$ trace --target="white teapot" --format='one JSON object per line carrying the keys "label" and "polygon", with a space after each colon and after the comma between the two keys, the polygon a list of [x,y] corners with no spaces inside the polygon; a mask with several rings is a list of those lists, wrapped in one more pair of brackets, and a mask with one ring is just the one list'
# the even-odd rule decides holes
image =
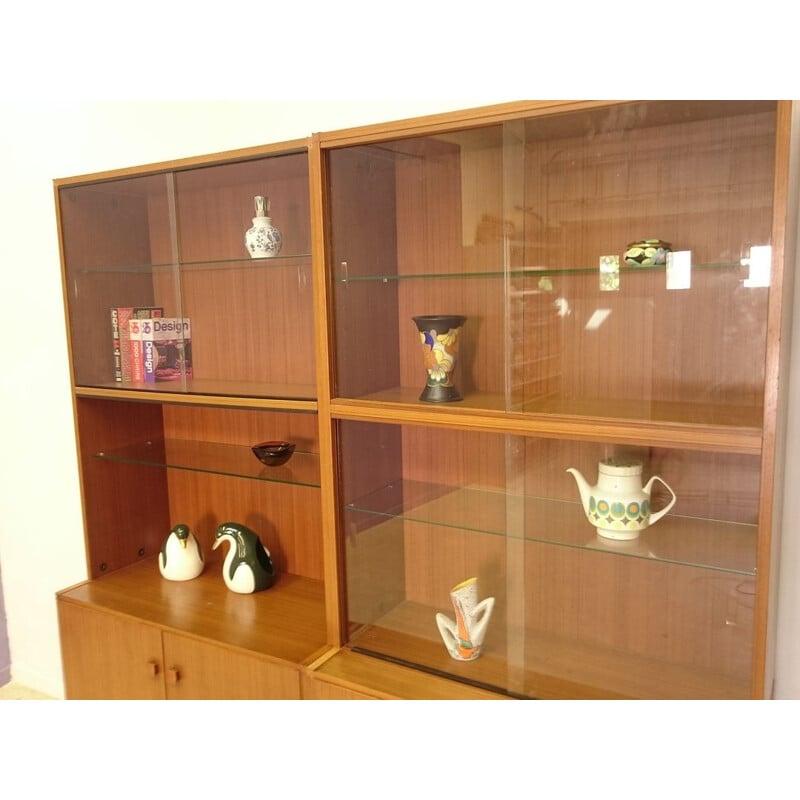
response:
{"label": "white teapot", "polygon": [[[598,535],[617,540],[628,540],[637,538],[640,532],[664,517],[676,502],[676,495],[665,481],[658,476],[651,477],[647,484],[642,486],[642,463],[634,460],[612,457],[598,463],[598,480],[596,486],[591,486],[576,468],[566,469],[576,480],[585,513],[590,523],[596,527]],[[671,500],[666,506],[655,513],[651,513],[650,498],[652,487],[655,481],[659,481],[671,494]]]}

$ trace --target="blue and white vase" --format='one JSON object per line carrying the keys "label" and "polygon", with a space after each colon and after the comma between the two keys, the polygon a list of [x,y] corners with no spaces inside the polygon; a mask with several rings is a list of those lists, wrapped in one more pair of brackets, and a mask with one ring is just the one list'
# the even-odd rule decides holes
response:
{"label": "blue and white vase", "polygon": [[281,249],[282,241],[281,232],[273,225],[270,215],[270,199],[263,196],[254,197],[256,214],[252,220],[253,226],[245,232],[245,244],[252,258],[267,258],[277,256]]}

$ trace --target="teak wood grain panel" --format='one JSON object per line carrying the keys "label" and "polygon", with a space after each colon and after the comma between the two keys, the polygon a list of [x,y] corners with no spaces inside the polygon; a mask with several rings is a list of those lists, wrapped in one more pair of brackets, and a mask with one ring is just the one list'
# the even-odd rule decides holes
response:
{"label": "teak wood grain panel", "polygon": [[259,658],[206,642],[196,640],[169,632],[163,633],[166,692],[168,700],[253,700],[266,699],[289,700],[300,699],[300,683],[299,668],[271,663]]}
{"label": "teak wood grain panel", "polygon": [[279,574],[275,585],[268,590],[245,595],[231,592],[221,578],[222,559],[211,559],[200,576],[190,581],[170,581],[161,577],[155,558],[147,558],[126,568],[78,585],[59,594],[60,600],[151,625],[266,659],[283,666],[311,663],[325,643],[325,616],[322,583],[286,573]]}
{"label": "teak wood grain panel", "polygon": [[155,627],[60,600],[57,605],[66,698],[77,700],[113,699],[154,700],[165,698],[161,636],[160,630]]}
{"label": "teak wood grain panel", "polygon": [[157,442],[163,434],[161,410],[159,406],[84,398],[76,398],[76,415],[79,438],[88,571],[90,576],[95,577],[131,563],[143,555],[157,552],[170,528],[169,500],[166,481],[162,470],[146,469],[130,464],[104,462],[94,457],[95,453],[149,440]]}
{"label": "teak wood grain panel", "polygon": [[341,699],[351,699],[350,694],[355,693],[357,697],[366,693],[372,698],[383,699],[438,700],[442,699],[463,700],[503,700],[507,697],[478,687],[470,686],[346,649],[341,649],[304,679],[304,687],[309,693],[309,699],[322,695],[321,699],[335,698],[341,694]]}
{"label": "teak wood grain panel", "polygon": [[[321,531],[321,509],[318,488],[257,480],[241,480],[236,477],[170,470],[166,478],[169,489],[171,519],[188,523],[207,552],[211,550],[217,525],[228,520],[245,523],[259,534],[272,555],[278,569],[314,579],[322,578]],[[165,406],[164,411],[165,436],[181,440],[199,440],[251,446],[265,440],[283,440],[295,442],[298,450],[319,453],[316,415],[207,407]]]}
{"label": "teak wood grain panel", "polygon": [[302,673],[301,678],[301,685],[302,699],[307,700],[365,700],[376,699],[375,697],[360,691],[325,680],[321,680],[313,673]]}
{"label": "teak wood grain panel", "polygon": [[314,579],[322,579],[321,530],[319,492],[317,488],[274,483],[172,469],[167,476],[170,498],[171,521],[187,523],[206,552],[210,552],[217,526],[228,521],[243,523],[256,532],[269,551],[278,570]]}

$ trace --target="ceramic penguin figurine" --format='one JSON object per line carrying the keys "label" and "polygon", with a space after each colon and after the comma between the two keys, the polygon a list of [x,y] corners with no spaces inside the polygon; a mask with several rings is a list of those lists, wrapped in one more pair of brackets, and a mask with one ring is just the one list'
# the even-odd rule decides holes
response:
{"label": "ceramic penguin figurine", "polygon": [[254,532],[242,524],[227,521],[219,526],[215,535],[214,550],[225,541],[230,545],[223,566],[223,578],[228,588],[234,592],[246,594],[267,589],[272,586],[276,578],[276,571],[268,551]]}
{"label": "ceramic penguin figurine", "polygon": [[162,576],[170,580],[181,581],[192,579],[200,575],[204,568],[204,558],[199,544],[187,525],[179,524],[173,528],[161,547],[159,558],[159,568]]}

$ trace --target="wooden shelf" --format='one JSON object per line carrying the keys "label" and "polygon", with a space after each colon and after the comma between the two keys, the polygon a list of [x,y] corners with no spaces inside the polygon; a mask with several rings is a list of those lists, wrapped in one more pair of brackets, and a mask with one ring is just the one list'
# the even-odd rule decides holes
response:
{"label": "wooden shelf", "polygon": [[343,648],[321,659],[319,664],[312,668],[314,679],[338,686],[343,690],[378,699],[440,700],[508,700],[509,696],[424,672],[417,668],[391,662],[385,658],[378,658]]}
{"label": "wooden shelf", "polygon": [[148,558],[95,580],[88,581],[59,593],[61,599],[125,616],[134,619],[295,664],[309,664],[326,642],[325,618],[322,582],[287,574],[280,574],[275,585],[268,590],[248,595],[239,595],[228,590],[221,576],[222,562],[215,551],[208,555],[203,575],[191,581],[170,581],[161,577],[155,558]]}
{"label": "wooden shelf", "polygon": [[402,424],[432,424],[470,430],[484,430],[493,432],[590,441],[605,441],[620,444],[658,446],[758,455],[762,447],[761,408],[699,404],[610,400],[587,402],[551,399],[515,407],[501,393],[465,392],[463,402],[436,405],[419,402],[420,388],[394,387],[359,398],[337,398],[331,402],[331,415],[340,419],[380,421]]}

